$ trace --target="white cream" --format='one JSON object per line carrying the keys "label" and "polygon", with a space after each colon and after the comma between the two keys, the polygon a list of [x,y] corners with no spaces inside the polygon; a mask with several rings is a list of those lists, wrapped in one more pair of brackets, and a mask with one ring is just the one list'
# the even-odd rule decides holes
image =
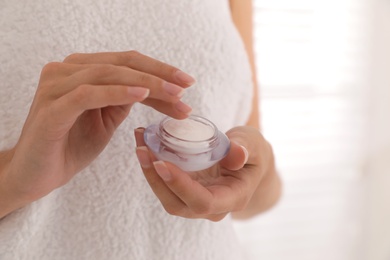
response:
{"label": "white cream", "polygon": [[177,138],[183,140],[198,142],[199,141],[203,141],[212,138],[214,134],[214,130],[211,126],[201,122],[189,118],[182,120],[176,120],[174,119],[170,120],[164,124],[164,128],[168,133]]}
{"label": "white cream", "polygon": [[175,164],[183,170],[188,171],[196,171],[206,169],[210,167],[226,156],[230,146],[230,141],[223,133],[219,131],[213,123],[202,117],[192,115],[188,118],[183,120],[178,120],[168,117],[164,119],[158,124],[153,124],[146,128],[144,135],[145,142],[158,159],[171,162]]}

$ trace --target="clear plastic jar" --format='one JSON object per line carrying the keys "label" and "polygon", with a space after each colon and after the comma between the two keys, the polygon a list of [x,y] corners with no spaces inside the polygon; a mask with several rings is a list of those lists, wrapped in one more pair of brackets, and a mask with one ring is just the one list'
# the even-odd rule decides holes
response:
{"label": "clear plastic jar", "polygon": [[164,118],[159,124],[153,124],[146,128],[144,135],[144,140],[149,148],[159,160],[167,161],[176,165],[184,171],[196,171],[206,169],[212,166],[225,157],[230,147],[230,142],[226,135],[219,131],[215,125],[207,119],[199,116],[192,115],[188,118],[183,120],[178,120],[168,117]]}

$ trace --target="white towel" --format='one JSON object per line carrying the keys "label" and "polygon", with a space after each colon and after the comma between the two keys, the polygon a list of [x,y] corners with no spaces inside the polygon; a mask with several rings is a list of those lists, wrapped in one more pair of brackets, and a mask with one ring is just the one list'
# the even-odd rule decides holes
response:
{"label": "white towel", "polygon": [[[12,147],[17,141],[35,91],[42,66],[49,61],[60,61],[68,54],[78,52],[121,51],[134,49],[174,65],[196,77],[198,83],[188,90],[184,100],[193,106],[194,113],[205,116],[214,122],[223,132],[234,126],[244,124],[249,114],[252,86],[249,66],[242,42],[231,20],[227,0],[202,0],[198,1],[126,0],[60,0],[56,1],[40,0],[0,0],[0,150]],[[105,150],[92,164],[67,184],[41,199],[7,216],[0,221],[0,260],[107,259],[214,259],[241,259],[241,252],[229,218],[217,223],[204,220],[189,220],[172,216],[166,213],[146,182],[137,162],[134,151],[133,128],[144,126],[162,117],[159,113],[141,105],[136,105],[127,120],[122,124]]]}

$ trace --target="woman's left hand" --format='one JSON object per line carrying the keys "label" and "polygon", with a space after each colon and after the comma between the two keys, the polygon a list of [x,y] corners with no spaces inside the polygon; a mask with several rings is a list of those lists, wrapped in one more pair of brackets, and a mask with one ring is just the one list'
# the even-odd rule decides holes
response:
{"label": "woman's left hand", "polygon": [[226,133],[231,141],[231,147],[227,156],[217,164],[210,168],[205,170],[193,172],[185,172],[176,166],[168,162],[157,161],[153,154],[147,148],[143,138],[144,129],[135,129],[135,135],[137,146],[136,153],[147,181],[167,212],[170,214],[187,218],[202,218],[214,221],[218,221],[224,218],[228,213],[239,211],[245,209],[259,185],[263,177],[268,170],[270,158],[266,158],[270,147],[268,143],[263,137],[258,130],[252,127],[244,126],[233,128]]}

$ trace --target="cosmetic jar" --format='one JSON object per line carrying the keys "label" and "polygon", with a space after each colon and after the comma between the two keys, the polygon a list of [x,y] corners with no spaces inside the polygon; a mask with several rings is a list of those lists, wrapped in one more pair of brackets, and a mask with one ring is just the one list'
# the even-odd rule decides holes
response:
{"label": "cosmetic jar", "polygon": [[230,147],[230,142],[226,135],[218,130],[216,126],[209,120],[200,116],[192,115],[186,119],[179,120],[167,117],[157,124],[153,124],[147,127],[144,133],[144,139],[146,144],[156,157],[159,160],[171,162],[180,168],[185,171],[197,171],[209,168],[225,157]]}

